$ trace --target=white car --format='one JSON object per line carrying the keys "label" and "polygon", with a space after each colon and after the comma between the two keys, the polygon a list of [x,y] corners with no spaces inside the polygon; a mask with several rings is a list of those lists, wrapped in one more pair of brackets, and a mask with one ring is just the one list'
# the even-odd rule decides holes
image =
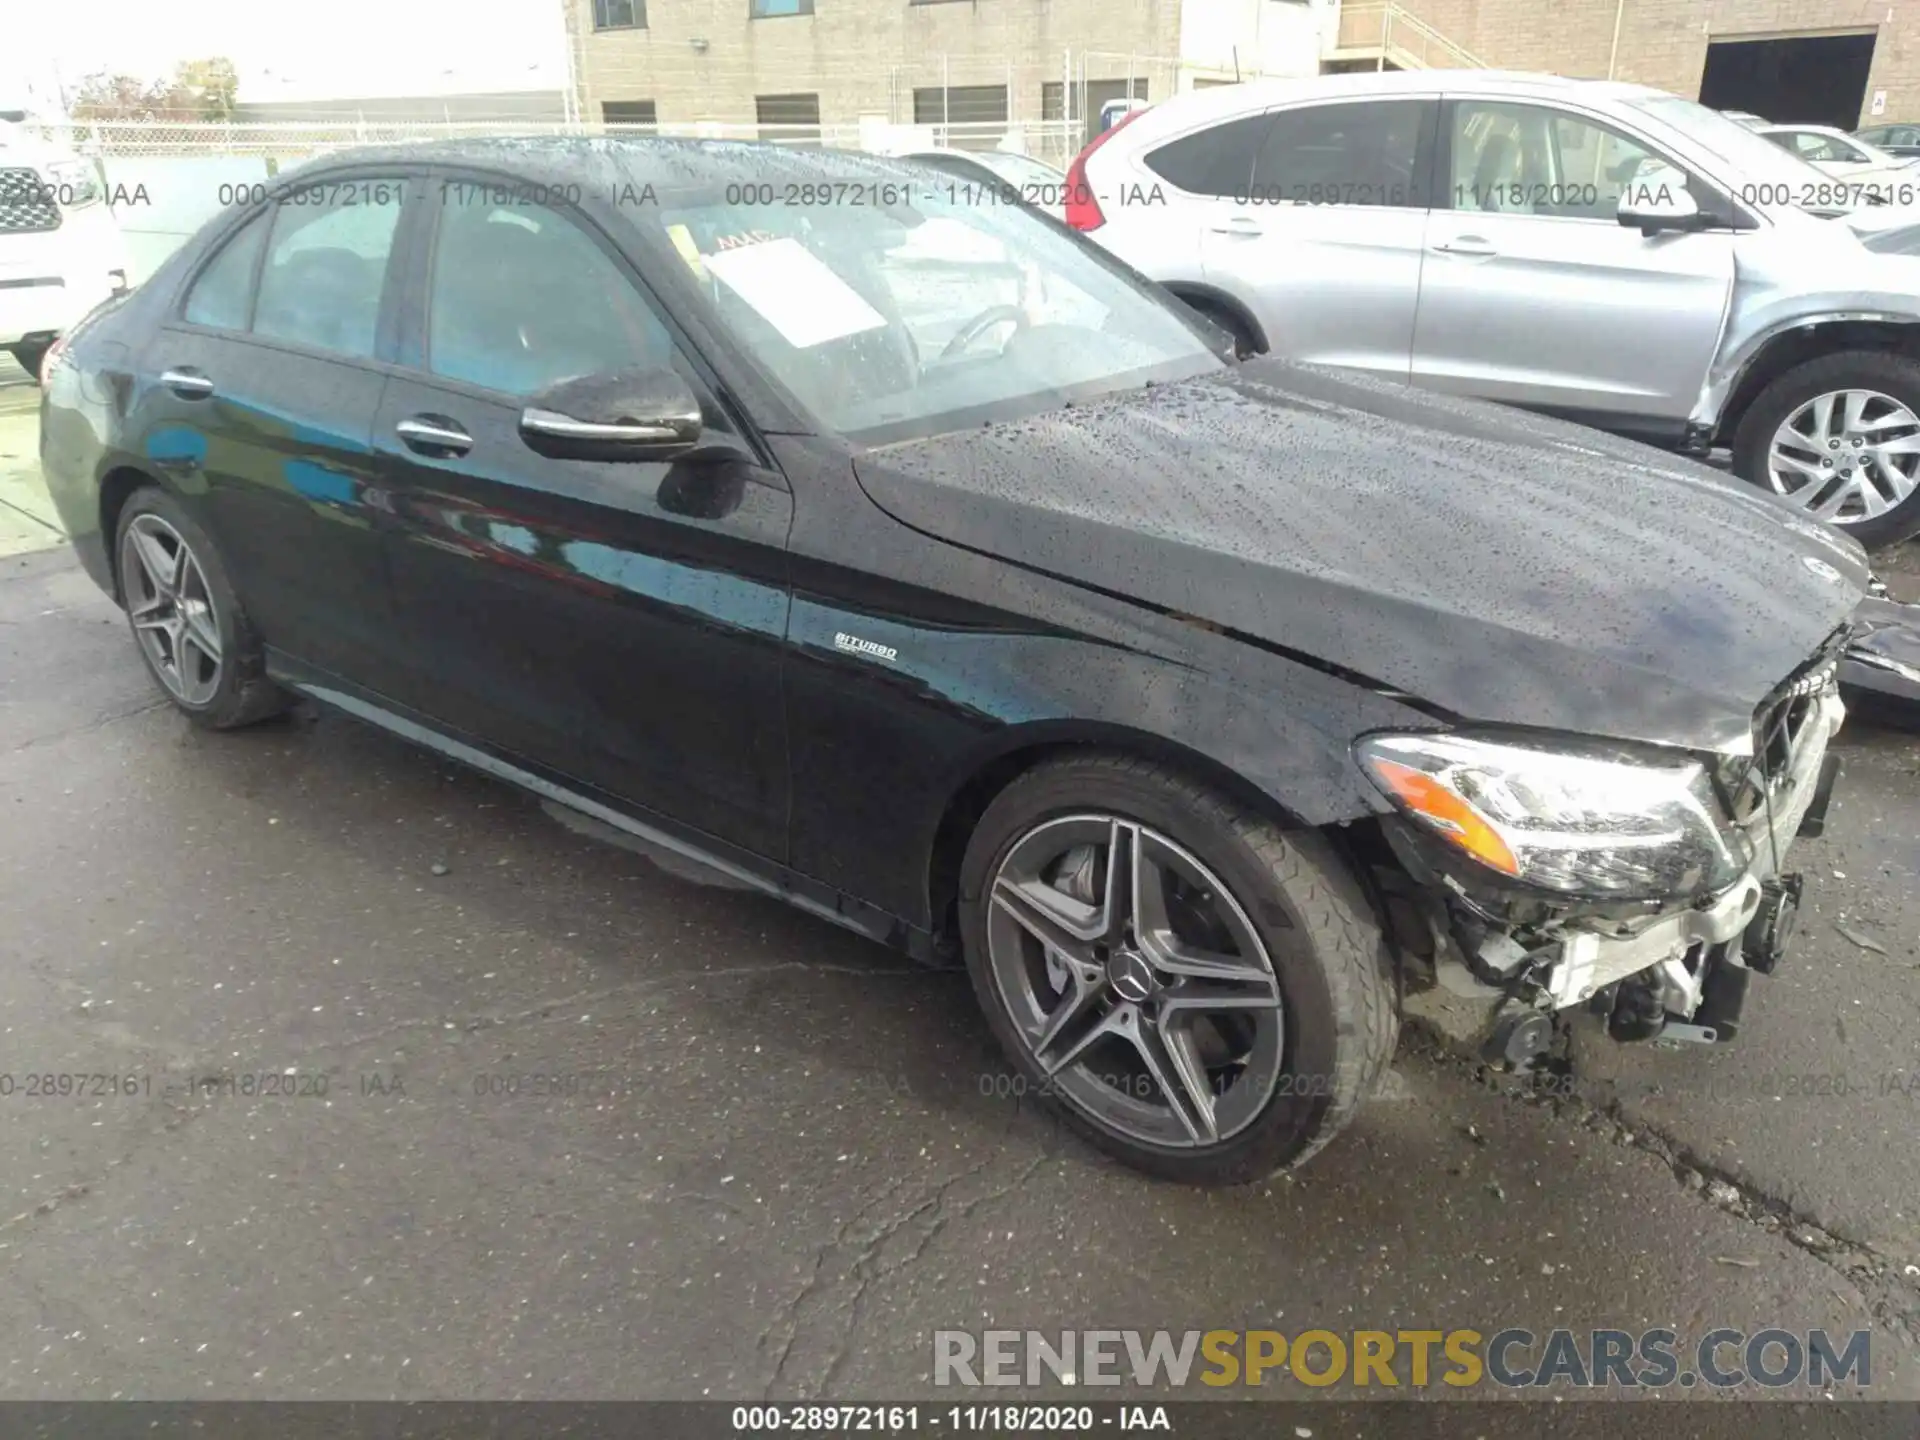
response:
{"label": "white car", "polygon": [[124,243],[93,163],[44,142],[22,124],[0,119],[0,346],[37,380],[45,354],[58,336],[127,283]]}
{"label": "white car", "polygon": [[[1869,195],[1884,185],[1914,192],[1919,175],[1913,159],[1903,158],[1841,130],[1826,126],[1777,124],[1760,127],[1758,133],[1827,174],[1852,183],[1860,183]],[[1912,203],[1914,196],[1909,194],[1894,203]]]}
{"label": "white car", "polygon": [[1430,390],[1526,407],[1694,454],[1730,448],[1735,474],[1875,547],[1920,534],[1920,267],[1911,256],[1868,249],[1852,228],[1847,186],[1708,107],[1639,85],[1503,72],[1432,69],[1264,81],[1176,96],[1131,117],[1083,151],[1069,172],[1067,222],[1217,323],[1239,350],[1346,368]]}

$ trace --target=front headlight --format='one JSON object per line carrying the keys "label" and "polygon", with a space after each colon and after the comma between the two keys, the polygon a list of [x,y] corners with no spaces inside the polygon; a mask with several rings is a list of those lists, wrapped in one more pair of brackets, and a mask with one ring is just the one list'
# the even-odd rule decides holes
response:
{"label": "front headlight", "polygon": [[1659,898],[1721,888],[1743,873],[1753,857],[1744,834],[1722,820],[1722,810],[1705,767],[1698,762],[1645,763],[1444,734],[1370,737],[1355,747],[1363,770],[1403,813],[1499,875],[1567,894],[1625,898]]}
{"label": "front headlight", "polygon": [[44,167],[48,182],[48,187],[58,204],[69,209],[78,208],[98,202],[102,197],[94,167],[88,162],[75,160],[49,163]]}

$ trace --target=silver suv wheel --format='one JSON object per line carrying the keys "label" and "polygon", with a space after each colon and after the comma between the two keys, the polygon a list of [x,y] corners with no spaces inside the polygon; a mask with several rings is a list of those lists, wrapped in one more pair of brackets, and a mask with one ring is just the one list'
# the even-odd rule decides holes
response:
{"label": "silver suv wheel", "polygon": [[1821,393],[1795,409],[1774,433],[1767,459],[1767,479],[1774,491],[1811,516],[1843,526],[1882,517],[1904,502],[1920,487],[1920,416],[1896,399],[1871,389],[1847,389]]}

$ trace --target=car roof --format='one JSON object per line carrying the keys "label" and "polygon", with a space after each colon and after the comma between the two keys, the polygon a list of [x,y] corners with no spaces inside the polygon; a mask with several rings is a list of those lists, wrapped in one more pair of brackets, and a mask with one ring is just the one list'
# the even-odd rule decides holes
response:
{"label": "car roof", "polygon": [[1538,99],[1558,98],[1600,103],[1663,95],[1658,89],[1625,82],[1567,77],[1537,72],[1485,69],[1429,69],[1401,71],[1367,72],[1267,79],[1207,87],[1174,96],[1144,111],[1119,134],[1145,141],[1168,129],[1182,129],[1290,103],[1327,99],[1436,95],[1460,91],[1493,92]]}
{"label": "car roof", "polygon": [[1800,132],[1821,134],[1841,138],[1855,138],[1847,132],[1837,127],[1808,123],[1780,123],[1764,125],[1762,133],[1779,133]]}
{"label": "car roof", "polygon": [[283,183],[316,179],[339,169],[394,166],[471,167],[537,183],[590,186],[651,185],[657,194],[698,193],[737,183],[913,179],[913,173],[896,160],[863,152],[790,146],[755,141],[546,135],[445,139],[352,148],[330,153],[280,177]]}
{"label": "car roof", "polygon": [[949,146],[916,146],[888,153],[887,158],[915,160],[925,158],[957,158],[963,160],[978,161],[979,153]]}

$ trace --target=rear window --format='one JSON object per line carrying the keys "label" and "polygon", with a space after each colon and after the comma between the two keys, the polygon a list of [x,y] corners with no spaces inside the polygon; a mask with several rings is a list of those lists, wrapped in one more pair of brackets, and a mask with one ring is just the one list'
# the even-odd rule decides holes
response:
{"label": "rear window", "polygon": [[1147,166],[1175,187],[1189,194],[1222,197],[1242,197],[1248,195],[1255,164],[1272,117],[1261,114],[1219,124],[1178,139],[1153,151],[1144,158]]}
{"label": "rear window", "polygon": [[266,234],[268,218],[264,213],[251,220],[227,241],[195,281],[184,308],[184,317],[189,323],[233,330],[245,330],[248,326],[252,284],[258,256]]}
{"label": "rear window", "polygon": [[405,189],[395,181],[350,181],[335,185],[318,185],[276,205],[272,243],[262,270],[253,323],[254,333],[354,357],[373,355],[377,321],[387,268]]}
{"label": "rear window", "polygon": [[1302,107],[1274,114],[1253,171],[1252,196],[1262,203],[1323,204],[1424,208],[1427,202],[1419,158],[1422,124],[1433,105],[1423,100],[1354,102]]}

